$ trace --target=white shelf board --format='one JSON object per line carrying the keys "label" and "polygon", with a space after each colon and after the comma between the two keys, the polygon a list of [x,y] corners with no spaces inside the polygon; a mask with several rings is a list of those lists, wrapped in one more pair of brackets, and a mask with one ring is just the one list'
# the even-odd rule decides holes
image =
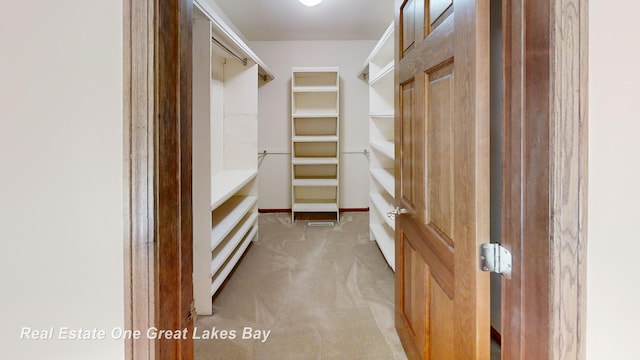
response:
{"label": "white shelf board", "polygon": [[294,157],[292,160],[292,164],[297,165],[327,165],[338,164],[338,157]]}
{"label": "white shelf board", "polygon": [[274,79],[274,75],[271,71],[253,51],[244,41],[223,19],[211,5],[205,0],[194,0],[193,5],[201,11],[212,23],[212,28],[223,35],[223,39],[217,39],[226,42],[230,42],[234,48],[237,48],[243,57],[249,58],[259,66],[259,73],[265,81]]}
{"label": "white shelf board", "polygon": [[293,142],[337,142],[338,140],[338,136],[336,135],[316,136],[318,135],[308,136],[303,136],[297,135],[299,136],[293,136],[292,139]]}
{"label": "white shelf board", "polygon": [[377,182],[381,184],[387,193],[393,198],[395,198],[395,181],[393,173],[393,169],[370,169],[371,173],[373,177]]}
{"label": "white shelf board", "polygon": [[212,177],[212,183],[211,210],[214,210],[231,197],[239,190],[256,177],[259,171],[255,170],[233,170],[231,171],[224,171]]}
{"label": "white shelf board", "polygon": [[221,206],[213,212],[213,228],[211,234],[211,250],[215,249],[222,240],[228,235],[244,216],[257,202],[257,196],[236,196],[231,198]]}
{"label": "white shelf board", "polygon": [[[294,202],[292,210],[294,213],[297,212],[338,212],[338,206],[335,201],[330,203],[320,202],[320,200],[311,200],[306,201],[298,199],[296,199],[296,202]],[[317,201],[313,203],[312,201]]]}
{"label": "white shelf board", "polygon": [[334,119],[338,117],[338,112],[335,112],[331,114],[330,115],[318,113],[305,114],[303,113],[294,113],[292,116],[295,118],[326,118],[332,120],[336,120]]}
{"label": "white shelf board", "polygon": [[338,180],[336,179],[294,179],[293,182],[293,186],[338,186]]}
{"label": "white shelf board", "polygon": [[369,114],[369,117],[374,118],[387,119],[392,120],[396,117],[395,116],[393,113],[385,114],[375,114],[371,113],[373,114]]}
{"label": "white shelf board", "polygon": [[386,156],[391,159],[395,159],[395,147],[393,142],[389,141],[375,141],[370,143],[371,147],[377,150]]}
{"label": "white shelf board", "polygon": [[370,224],[370,230],[384,257],[387,262],[395,272],[395,240],[393,234],[390,234],[385,225],[379,224]]}
{"label": "white shelf board", "polygon": [[338,92],[338,87],[336,86],[297,86],[292,88],[292,92],[296,93],[317,92]]}
{"label": "white shelf board", "polygon": [[392,35],[394,31],[394,20],[389,25],[368,57],[363,64],[359,73],[359,77],[364,79],[370,75],[368,73],[369,69],[369,64],[374,58],[381,50],[385,43]]}
{"label": "white shelf board", "polygon": [[394,62],[393,60],[390,62],[376,74],[372,74],[375,76],[371,78],[369,84],[373,86],[374,85],[379,81],[385,77],[388,76],[393,75],[394,66]]}
{"label": "white shelf board", "polygon": [[233,252],[233,251],[253,226],[257,223],[258,215],[257,213],[252,213],[247,219],[233,234],[230,239],[221,245],[211,263],[211,276],[213,277],[220,268]]}
{"label": "white shelf board", "polygon": [[334,111],[299,111],[292,114],[292,117],[297,118],[334,118],[338,117],[338,112]]}
{"label": "white shelf board", "polygon": [[375,193],[370,194],[372,204],[378,212],[384,219],[386,223],[391,229],[395,230],[395,220],[386,215],[393,210],[393,205],[387,202],[383,195]]}
{"label": "white shelf board", "polygon": [[210,295],[213,296],[222,284],[236,264],[249,245],[251,241],[257,233],[258,227],[253,227],[252,229],[235,251],[232,256],[228,260],[224,266],[217,275],[213,277],[211,286],[211,290]]}

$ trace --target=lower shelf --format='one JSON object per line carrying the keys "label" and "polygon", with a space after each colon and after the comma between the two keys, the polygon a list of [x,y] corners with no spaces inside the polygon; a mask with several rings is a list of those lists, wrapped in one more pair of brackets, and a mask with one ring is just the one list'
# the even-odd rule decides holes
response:
{"label": "lower shelf", "polygon": [[211,267],[211,276],[214,276],[218,272],[220,268],[233,252],[234,250],[251,229],[255,227],[258,217],[258,213],[250,213],[243,223],[239,224],[233,233],[231,234],[221,242],[213,252]]}
{"label": "lower shelf", "polygon": [[294,187],[295,186],[338,186],[338,180],[334,178],[320,178],[314,179],[311,178],[307,179],[293,179],[292,183]]}
{"label": "lower shelf", "polygon": [[230,257],[226,261],[222,267],[217,273],[212,276],[212,281],[210,295],[213,296],[233,269],[249,245],[251,241],[256,235],[258,230],[258,226],[254,226],[247,235],[238,246]]}
{"label": "lower shelf", "polygon": [[308,201],[297,199],[292,208],[292,212],[338,212],[338,206],[335,201],[329,202],[322,202],[319,200],[308,200]]}
{"label": "lower shelf", "polygon": [[370,229],[376,242],[389,266],[395,271],[395,235],[388,226],[380,224],[370,224]]}
{"label": "lower shelf", "polygon": [[234,196],[213,212],[212,218],[213,226],[211,234],[211,250],[215,249],[229,234],[257,202],[257,196]]}

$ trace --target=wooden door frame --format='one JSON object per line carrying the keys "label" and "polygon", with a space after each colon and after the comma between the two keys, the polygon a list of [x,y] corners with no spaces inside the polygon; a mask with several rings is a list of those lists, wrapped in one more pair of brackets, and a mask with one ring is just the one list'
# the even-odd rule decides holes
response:
{"label": "wooden door frame", "polygon": [[503,2],[503,76],[504,86],[503,185],[502,242],[512,252],[514,260],[513,277],[502,281],[502,351],[504,359],[584,359],[586,355],[585,330],[587,190],[587,122],[588,98],[587,93],[588,1],[574,0],[531,1],[510,0]]}
{"label": "wooden door frame", "polygon": [[[586,218],[587,200],[587,59],[588,1],[572,0],[529,1],[510,0],[503,3],[504,81],[503,244],[513,252],[515,264],[512,280],[503,280],[503,359],[585,359]],[[191,300],[183,295],[191,291],[190,255],[191,239],[191,29],[192,0],[124,0],[124,93],[125,287],[125,324],[127,328],[144,330],[150,327],[181,329],[188,315],[187,305]],[[126,359],[193,359],[192,339],[181,341],[148,341],[143,338],[126,342]]]}
{"label": "wooden door frame", "polygon": [[152,340],[147,338],[146,331],[150,328],[191,331],[193,323],[189,315],[192,298],[192,255],[191,113],[192,77],[191,32],[192,0],[123,0],[123,92],[124,192],[125,231],[124,235],[125,271],[125,328],[142,332],[140,338],[125,340],[125,359],[193,359],[193,342],[190,337],[180,340]]}

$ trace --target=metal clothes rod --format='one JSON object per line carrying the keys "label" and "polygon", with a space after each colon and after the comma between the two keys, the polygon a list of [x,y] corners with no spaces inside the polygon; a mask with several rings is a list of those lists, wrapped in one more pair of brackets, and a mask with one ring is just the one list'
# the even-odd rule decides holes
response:
{"label": "metal clothes rod", "polygon": [[223,44],[219,41],[213,37],[210,38],[219,46],[228,53],[234,57],[238,60],[245,66],[247,65],[248,59],[246,58],[242,58],[229,49]]}
{"label": "metal clothes rod", "polygon": [[271,155],[280,154],[284,154],[288,155],[292,153],[290,152],[282,152],[274,151],[276,152],[264,150],[262,152],[258,152],[258,155],[261,156]]}
{"label": "metal clothes rod", "polygon": [[368,155],[369,153],[370,152],[366,149],[362,150],[364,151],[345,151],[340,153],[343,154],[363,154]]}
{"label": "metal clothes rod", "polygon": [[[366,149],[365,149],[361,151],[348,151],[340,152],[340,154],[363,154],[368,155],[369,153],[370,152]],[[290,152],[270,152],[266,150],[261,151],[263,152],[258,152],[258,155],[265,156],[271,154],[286,154],[288,155],[292,153]]]}

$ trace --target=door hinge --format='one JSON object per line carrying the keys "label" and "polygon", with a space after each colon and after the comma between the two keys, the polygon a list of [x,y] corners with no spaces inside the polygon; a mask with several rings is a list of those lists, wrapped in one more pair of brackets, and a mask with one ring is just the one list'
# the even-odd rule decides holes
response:
{"label": "door hinge", "polygon": [[197,315],[196,309],[195,306],[195,300],[192,300],[192,301],[189,306],[189,310],[188,321],[193,321]]}
{"label": "door hinge", "polygon": [[487,244],[481,244],[479,253],[480,267],[482,271],[498,273],[509,279],[511,278],[512,266],[512,254],[504,247],[497,243],[491,243]]}

